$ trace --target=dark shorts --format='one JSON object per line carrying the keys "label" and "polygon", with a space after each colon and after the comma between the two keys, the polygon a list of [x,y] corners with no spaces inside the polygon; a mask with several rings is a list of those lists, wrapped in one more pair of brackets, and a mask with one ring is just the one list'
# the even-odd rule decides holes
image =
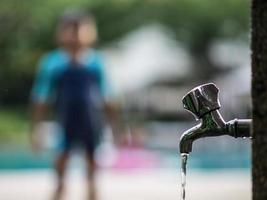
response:
{"label": "dark shorts", "polygon": [[90,114],[83,106],[79,106],[75,105],[65,113],[61,117],[61,125],[63,129],[63,138],[64,136],[62,147],[63,151],[67,152],[75,148],[79,148],[85,149],[89,153],[93,153],[98,145],[100,141],[102,131],[102,127],[101,120],[94,115]]}
{"label": "dark shorts", "polygon": [[91,136],[90,132],[83,133],[75,132],[65,132],[63,140],[62,149],[64,152],[68,152],[74,149],[82,149],[86,150],[86,152],[90,153],[94,153],[95,150],[98,145],[98,143],[97,139]]}

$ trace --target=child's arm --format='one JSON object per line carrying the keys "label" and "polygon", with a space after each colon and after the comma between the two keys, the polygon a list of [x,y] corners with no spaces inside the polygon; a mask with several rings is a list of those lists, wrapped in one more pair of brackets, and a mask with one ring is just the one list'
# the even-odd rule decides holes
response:
{"label": "child's arm", "polygon": [[104,61],[102,56],[97,53],[96,52],[94,59],[94,63],[96,67],[95,69],[97,72],[99,79],[99,83],[102,96],[104,100],[103,102],[104,102],[103,108],[105,116],[106,122],[111,126],[114,136],[119,135],[120,132],[124,132],[122,130],[124,125],[122,123],[122,117],[120,113],[121,106],[120,106],[119,102],[114,100],[113,96],[113,92],[114,92],[110,83],[106,75],[106,73]]}
{"label": "child's arm", "polygon": [[39,151],[40,147],[41,147],[39,135],[38,132],[41,130],[38,130],[38,125],[45,119],[47,115],[47,111],[48,107],[47,103],[43,103],[33,102],[31,106],[31,127],[30,139],[32,148],[35,151]]}
{"label": "child's arm", "polygon": [[49,105],[49,99],[51,95],[52,80],[53,80],[52,76],[53,71],[49,67],[50,62],[48,56],[45,56],[41,61],[38,66],[38,70],[34,84],[31,93],[31,110],[30,108],[31,116],[31,130],[30,137],[31,143],[33,150],[39,150],[40,148],[41,143],[38,132],[39,132],[38,127],[39,124],[46,119]]}

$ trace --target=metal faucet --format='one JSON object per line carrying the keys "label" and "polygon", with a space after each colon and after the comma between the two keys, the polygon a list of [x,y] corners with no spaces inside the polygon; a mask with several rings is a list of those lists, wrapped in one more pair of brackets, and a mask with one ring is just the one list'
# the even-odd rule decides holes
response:
{"label": "metal faucet", "polygon": [[251,137],[251,133],[252,119],[235,119],[225,122],[219,111],[221,106],[218,98],[219,90],[214,83],[209,83],[207,84],[201,85],[193,89],[184,96],[182,101],[183,103],[183,107],[194,115],[197,120],[201,119],[201,123],[191,128],[183,133],[180,139],[180,153],[189,154],[192,150],[192,146],[194,141],[200,138],[207,137],[213,137],[217,136],[228,135],[236,138],[239,137]]}

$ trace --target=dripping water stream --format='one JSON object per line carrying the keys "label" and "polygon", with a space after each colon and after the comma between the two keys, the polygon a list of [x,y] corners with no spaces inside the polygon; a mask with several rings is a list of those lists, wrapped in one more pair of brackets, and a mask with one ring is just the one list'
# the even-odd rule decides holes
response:
{"label": "dripping water stream", "polygon": [[181,156],[181,200],[185,200],[186,190],[185,191],[186,187],[186,167],[188,156],[188,154],[184,153],[182,153]]}

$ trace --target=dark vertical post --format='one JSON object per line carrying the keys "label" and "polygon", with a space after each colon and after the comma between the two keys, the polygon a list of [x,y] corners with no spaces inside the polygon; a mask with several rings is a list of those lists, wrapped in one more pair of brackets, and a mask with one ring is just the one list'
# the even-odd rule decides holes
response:
{"label": "dark vertical post", "polygon": [[252,157],[252,161],[253,165],[252,169],[253,185],[253,200],[267,200],[267,0],[252,0],[252,40],[251,44],[252,54],[252,92],[253,114],[253,128]]}

